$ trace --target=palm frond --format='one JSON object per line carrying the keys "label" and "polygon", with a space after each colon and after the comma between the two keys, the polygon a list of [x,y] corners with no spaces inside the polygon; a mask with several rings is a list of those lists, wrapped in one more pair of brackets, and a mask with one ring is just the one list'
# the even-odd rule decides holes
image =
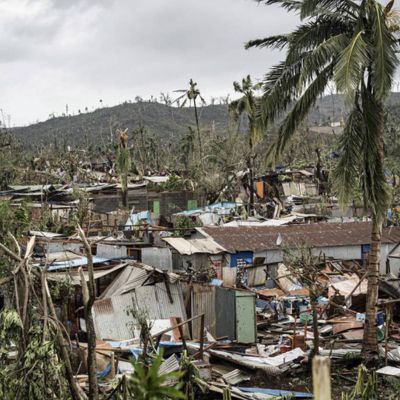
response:
{"label": "palm frond", "polygon": [[363,37],[365,31],[359,30],[353,37],[347,47],[343,50],[338,59],[335,69],[335,81],[339,91],[345,94],[347,100],[353,101],[355,92],[359,87],[364,71],[368,67],[370,59],[368,50],[368,46]]}
{"label": "palm frond", "polygon": [[352,1],[348,0],[304,0],[301,7],[300,12],[300,18],[303,19],[317,15],[323,13],[337,12],[354,14],[355,11],[359,8],[358,4]]}
{"label": "palm frond", "polygon": [[339,202],[343,205],[347,205],[354,191],[359,177],[362,160],[362,151],[364,139],[365,126],[361,110],[358,105],[354,105],[352,110],[348,118],[343,132],[340,138],[339,143],[340,160],[333,174],[333,178],[334,186],[338,194]]}
{"label": "palm frond", "polygon": [[299,125],[303,122],[312,106],[314,105],[319,96],[323,94],[326,87],[333,74],[333,63],[323,69],[313,82],[309,85],[300,98],[298,98],[291,110],[285,118],[278,131],[278,137],[275,154],[276,159],[282,154],[289,140],[295,132]]}
{"label": "palm frond", "polygon": [[301,9],[302,1],[296,0],[255,0],[260,3],[265,2],[265,4],[270,5],[276,4],[289,11],[296,11]]}
{"label": "palm frond", "polygon": [[309,53],[307,55],[304,59],[303,65],[297,87],[299,91],[320,72],[319,71],[334,60],[348,44],[348,39],[347,34],[343,33],[332,37],[322,43]]}
{"label": "palm frond", "polygon": [[375,215],[383,215],[388,205],[390,196],[387,183],[385,178],[383,162],[384,158],[383,137],[384,126],[383,125],[383,103],[377,98],[363,85],[362,92],[363,115],[365,130],[362,152],[363,156],[363,173],[362,177],[364,197]]}
{"label": "palm frond", "polygon": [[287,62],[293,63],[299,56],[301,54],[306,51],[312,51],[317,46],[323,43],[331,37],[344,33],[352,34],[354,27],[354,21],[350,19],[345,19],[338,15],[321,15],[316,19],[301,25],[289,35],[289,49],[286,58]]}
{"label": "palm frond", "polygon": [[281,50],[282,49],[288,44],[288,35],[274,35],[276,36],[271,36],[261,39],[252,40],[248,42],[245,44],[245,48],[248,49],[253,47],[264,48],[264,47]]}
{"label": "palm frond", "polygon": [[264,78],[263,85],[264,93],[261,100],[260,113],[265,125],[268,123],[273,123],[276,118],[286,111],[289,106],[296,97],[297,93],[296,88],[301,73],[301,69],[303,65],[303,59],[305,55],[296,62],[289,65],[283,62],[273,67],[268,75]]}
{"label": "palm frond", "polygon": [[396,66],[398,62],[396,52],[397,42],[388,28],[386,24],[384,11],[382,7],[378,2],[374,1],[371,7],[373,56],[372,57],[372,70],[374,77],[372,83],[376,96],[381,100],[385,98],[391,89]]}

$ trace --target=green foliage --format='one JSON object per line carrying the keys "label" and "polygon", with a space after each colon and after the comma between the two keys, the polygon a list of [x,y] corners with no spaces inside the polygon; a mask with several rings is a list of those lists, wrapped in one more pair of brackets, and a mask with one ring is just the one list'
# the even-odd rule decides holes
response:
{"label": "green foliage", "polygon": [[183,386],[185,395],[185,399],[189,399],[194,400],[196,397],[196,395],[199,388],[203,393],[206,388],[206,384],[200,377],[199,371],[194,363],[188,356],[186,350],[182,354],[180,365],[180,369],[182,373],[181,382],[183,382]]}
{"label": "green foliage", "polygon": [[83,226],[87,220],[90,214],[89,203],[89,197],[86,191],[82,190],[75,186],[73,189],[73,198],[78,202],[76,212],[75,210],[72,217],[72,221],[74,225],[78,224],[81,226]]}
{"label": "green foliage", "polygon": [[10,309],[4,309],[0,313],[0,365],[5,363],[7,354],[10,349],[15,345],[20,337],[23,326],[19,315],[16,310]]}
{"label": "green foliage", "polygon": [[132,375],[127,377],[125,391],[123,399],[148,400],[163,400],[186,399],[185,394],[181,391],[182,383],[171,383],[171,382],[179,381],[182,376],[182,372],[173,372],[160,375],[159,372],[160,367],[163,361],[162,355],[157,355],[150,367],[145,366],[141,361],[133,362],[134,371]]}
{"label": "green foliage", "polygon": [[17,359],[12,361],[7,359],[7,355],[12,351],[19,350],[18,346],[22,340],[22,322],[18,314],[15,310],[3,310],[0,314],[0,337],[1,343],[0,360],[0,397],[5,400],[26,399],[38,400],[45,399],[70,399],[69,393],[66,381],[64,377],[64,366],[59,360],[53,334],[48,338],[43,337],[43,331],[41,322],[37,321],[30,329],[26,338],[27,344],[24,350],[20,350]]}
{"label": "green foliage", "polygon": [[179,217],[176,219],[175,226],[176,230],[175,231],[175,236],[184,236],[188,231],[197,227],[202,226],[191,218],[183,216],[184,217]]}
{"label": "green foliage", "polygon": [[60,281],[51,282],[50,288],[49,286],[51,296],[54,302],[55,301],[61,301],[63,304],[67,298],[74,293],[74,287],[72,284],[72,280],[69,274],[67,272]]}
{"label": "green foliage", "polygon": [[23,202],[20,206],[12,207],[10,201],[0,201],[0,238],[3,242],[3,243],[8,241],[7,236],[9,232],[16,236],[20,236],[29,226],[30,222],[27,205]]}
{"label": "green foliage", "polygon": [[355,386],[353,390],[349,393],[342,393],[342,400],[379,400],[379,391],[377,381],[376,373],[368,371],[368,369],[363,365],[358,366],[358,372],[357,381]]}

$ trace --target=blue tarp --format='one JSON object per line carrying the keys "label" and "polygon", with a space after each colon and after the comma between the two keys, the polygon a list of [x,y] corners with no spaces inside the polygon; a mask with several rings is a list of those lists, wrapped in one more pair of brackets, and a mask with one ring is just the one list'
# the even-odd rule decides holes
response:
{"label": "blue tarp", "polygon": [[239,387],[238,389],[244,392],[249,393],[257,393],[269,395],[274,396],[293,396],[296,398],[313,398],[313,394],[304,392],[300,392],[283,390],[271,389],[257,388]]}
{"label": "blue tarp", "polygon": [[[81,258],[75,259],[59,262],[55,262],[49,267],[48,271],[53,271],[63,269],[75,268],[88,265],[88,261],[86,257],[82,256]],[[97,264],[104,263],[108,261],[111,261],[111,259],[98,257],[97,256],[93,256],[93,264]]]}
{"label": "blue tarp", "polygon": [[[110,362],[103,371],[101,371],[96,373],[97,377],[103,379],[107,377],[110,373],[112,368],[111,362]],[[120,374],[120,370],[118,367],[116,373]]]}
{"label": "blue tarp", "polygon": [[127,221],[125,225],[125,229],[126,231],[127,227],[139,225],[140,220],[146,220],[147,224],[152,224],[151,216],[151,212],[149,211],[141,211],[143,212],[136,213],[132,212]]}
{"label": "blue tarp", "polygon": [[176,214],[174,215],[185,216],[191,216],[205,212],[209,211],[210,212],[215,212],[219,210],[223,210],[228,212],[233,209],[237,207],[242,206],[242,204],[233,202],[220,202],[209,205],[191,210],[184,211]]}

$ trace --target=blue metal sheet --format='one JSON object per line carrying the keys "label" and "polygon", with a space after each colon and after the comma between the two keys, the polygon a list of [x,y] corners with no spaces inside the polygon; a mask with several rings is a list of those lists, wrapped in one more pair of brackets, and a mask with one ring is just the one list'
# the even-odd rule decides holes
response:
{"label": "blue metal sheet", "polygon": [[234,254],[231,254],[230,261],[230,266],[232,267],[236,267],[238,262],[238,260],[244,260],[248,265],[252,265],[253,261],[253,252],[249,251],[241,251],[243,252],[238,252]]}
{"label": "blue metal sheet", "polygon": [[299,392],[283,390],[271,389],[257,388],[239,387],[238,389],[244,392],[249,393],[257,393],[275,396],[293,396],[296,398],[313,398],[313,394],[304,392]]}
{"label": "blue metal sheet", "polygon": [[[75,268],[87,265],[88,261],[86,257],[81,257],[83,258],[69,260],[60,262],[55,262],[49,267],[48,271],[53,271],[63,269]],[[108,261],[111,261],[111,259],[104,258],[93,256],[93,264],[97,264],[104,263]]]}

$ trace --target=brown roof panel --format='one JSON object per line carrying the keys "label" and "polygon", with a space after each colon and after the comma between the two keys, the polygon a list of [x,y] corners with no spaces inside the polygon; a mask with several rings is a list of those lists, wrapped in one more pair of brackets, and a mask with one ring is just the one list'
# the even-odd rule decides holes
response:
{"label": "brown roof panel", "polygon": [[[246,227],[247,226],[235,227],[203,227],[200,231],[210,236],[221,246],[225,248],[228,252],[247,251],[257,251],[278,249],[277,240],[280,234],[282,241],[281,246],[305,243],[314,247],[323,247],[346,246],[369,244],[370,240],[371,222],[351,222],[349,223],[330,223],[298,224],[282,226]],[[400,243],[400,227],[391,227],[383,229],[382,243]]]}

